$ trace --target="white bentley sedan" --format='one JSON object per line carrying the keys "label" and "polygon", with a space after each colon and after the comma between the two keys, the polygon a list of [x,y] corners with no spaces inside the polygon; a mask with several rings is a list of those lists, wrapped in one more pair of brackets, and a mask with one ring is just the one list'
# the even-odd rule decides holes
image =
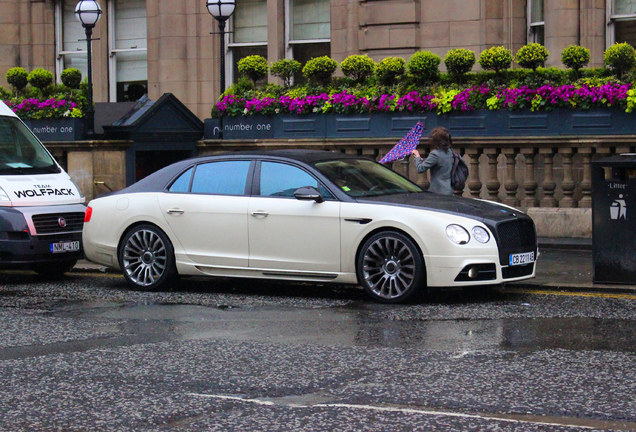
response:
{"label": "white bentley sedan", "polygon": [[160,290],[169,287],[178,275],[215,276],[360,284],[371,297],[382,302],[402,302],[429,288],[490,285],[534,277],[537,252],[537,237],[532,219],[518,210],[492,202],[430,193],[386,167],[367,158],[323,151],[279,150],[202,157],[181,161],[163,169],[120,191],[92,200],[87,208],[83,236],[83,244],[87,258],[94,262],[121,270],[131,286],[143,290]]}

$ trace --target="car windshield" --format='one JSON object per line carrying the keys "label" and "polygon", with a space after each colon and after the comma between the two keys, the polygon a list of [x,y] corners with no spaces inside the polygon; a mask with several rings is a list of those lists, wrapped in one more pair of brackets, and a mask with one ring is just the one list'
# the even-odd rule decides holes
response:
{"label": "car windshield", "polygon": [[413,183],[386,167],[373,161],[365,159],[343,159],[320,162],[316,163],[315,167],[343,191],[351,197],[365,197],[386,195],[404,193],[421,192],[423,190]]}
{"label": "car windshield", "polygon": [[0,117],[0,174],[5,175],[38,174],[56,173],[59,172],[59,168],[50,155],[22,122],[15,118],[9,117]]}

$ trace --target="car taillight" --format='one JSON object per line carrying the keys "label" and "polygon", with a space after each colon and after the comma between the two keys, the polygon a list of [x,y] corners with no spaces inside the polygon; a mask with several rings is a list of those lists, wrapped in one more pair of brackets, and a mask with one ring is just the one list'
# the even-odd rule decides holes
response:
{"label": "car taillight", "polygon": [[84,222],[86,223],[89,222],[92,216],[92,209],[91,207],[87,207],[85,214]]}

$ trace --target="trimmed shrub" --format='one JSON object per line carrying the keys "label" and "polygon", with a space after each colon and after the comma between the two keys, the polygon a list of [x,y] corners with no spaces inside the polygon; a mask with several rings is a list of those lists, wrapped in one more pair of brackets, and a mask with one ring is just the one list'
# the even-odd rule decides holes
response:
{"label": "trimmed shrub", "polygon": [[301,63],[296,60],[290,59],[281,59],[271,65],[270,70],[271,74],[280,78],[283,79],[285,87],[290,87],[293,79],[294,75],[300,72],[302,68]]}
{"label": "trimmed shrub", "polygon": [[428,51],[420,51],[413,54],[407,64],[409,72],[413,75],[416,80],[427,82],[436,80],[439,75],[439,65],[441,62],[441,58],[437,55]]}
{"label": "trimmed shrub", "polygon": [[515,61],[522,67],[531,69],[535,71],[540,66],[542,66],[549,56],[548,50],[542,45],[538,43],[531,43],[520,48],[515,55]]}
{"label": "trimmed shrub", "polygon": [[4,100],[3,101],[11,99],[12,96],[11,92],[7,91],[4,87],[0,86],[0,100]]}
{"label": "trimmed shrub", "polygon": [[606,50],[604,56],[604,63],[614,71],[620,79],[624,73],[634,68],[636,64],[636,52],[632,46],[627,43],[615,43]]}
{"label": "trimmed shrub", "polygon": [[568,68],[577,71],[582,68],[586,66],[589,62],[590,58],[590,50],[584,47],[576,45],[570,45],[563,50],[561,56],[561,60],[564,65]]}
{"label": "trimmed shrub", "polygon": [[255,83],[266,76],[268,72],[268,65],[267,61],[263,56],[257,55],[252,55],[246,57],[242,59],[238,62],[238,71],[243,75],[249,78]]}
{"label": "trimmed shrub", "polygon": [[30,85],[38,89],[43,92],[48,87],[53,83],[54,79],[53,74],[49,71],[42,68],[38,68],[29,73],[27,79]]}
{"label": "trimmed shrub", "polygon": [[327,56],[322,56],[320,57],[312,58],[304,65],[302,72],[304,77],[310,81],[324,85],[327,85],[338,66],[338,63],[334,60]]}
{"label": "trimmed shrub", "polygon": [[78,89],[80,85],[82,78],[82,74],[78,69],[74,68],[66,68],[61,74],[61,80],[63,84],[67,87],[71,89]]}
{"label": "trimmed shrub", "polygon": [[471,71],[476,61],[475,53],[471,50],[459,48],[460,49],[450,49],[444,59],[444,63],[448,72],[453,75],[460,76],[465,74]]}
{"label": "trimmed shrub", "polygon": [[341,62],[340,67],[344,75],[359,83],[372,76],[376,70],[376,63],[367,55],[350,55]]}
{"label": "trimmed shrub", "polygon": [[478,62],[483,69],[492,70],[498,73],[503,70],[510,68],[512,61],[512,56],[511,51],[502,46],[495,46],[485,50],[480,54]]}
{"label": "trimmed shrub", "polygon": [[385,84],[389,84],[394,82],[398,77],[404,75],[406,68],[406,62],[403,58],[399,57],[387,57],[379,62],[377,66],[376,73],[380,81]]}
{"label": "trimmed shrub", "polygon": [[16,95],[24,89],[28,83],[28,73],[24,68],[20,67],[15,67],[8,70],[6,74],[6,78],[8,83],[13,87]]}

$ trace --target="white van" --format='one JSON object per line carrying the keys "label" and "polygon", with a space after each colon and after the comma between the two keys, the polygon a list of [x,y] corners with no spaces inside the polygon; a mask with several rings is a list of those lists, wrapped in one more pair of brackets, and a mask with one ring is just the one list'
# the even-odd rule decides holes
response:
{"label": "white van", "polygon": [[81,240],[86,205],[85,198],[77,185],[59,165],[43,145],[10,108],[0,101],[0,268],[27,267],[43,275],[58,276],[70,270],[83,255]]}

